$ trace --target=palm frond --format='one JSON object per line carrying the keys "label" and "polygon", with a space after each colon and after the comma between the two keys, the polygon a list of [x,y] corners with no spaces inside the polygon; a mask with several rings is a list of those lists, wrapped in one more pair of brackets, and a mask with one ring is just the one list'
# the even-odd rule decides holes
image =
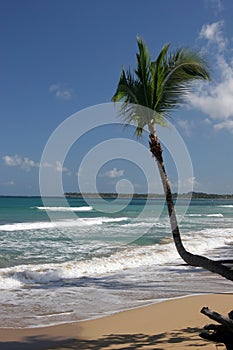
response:
{"label": "palm frond", "polygon": [[139,82],[138,87],[140,92],[143,97],[143,105],[149,107],[150,103],[151,77],[150,66],[151,60],[146,46],[142,39],[139,37],[137,37],[138,48],[139,52],[136,54],[137,62],[137,68],[135,69],[135,73]]}
{"label": "palm frond", "polygon": [[121,101],[125,103],[137,103],[138,101],[137,94],[136,96],[135,90],[136,82],[133,76],[129,70],[126,73],[123,67],[116,91],[112,99],[115,103]]}
{"label": "palm frond", "polygon": [[153,109],[156,109],[157,101],[160,100],[161,94],[161,88],[163,81],[165,71],[163,63],[167,54],[170,44],[166,44],[162,49],[156,60],[156,61],[151,62],[151,76],[152,92],[152,105]]}
{"label": "palm frond", "polygon": [[157,110],[165,114],[163,115],[169,116],[170,112],[174,109],[180,107],[180,105],[184,103],[188,93],[193,90],[193,82],[196,80],[209,80],[210,78],[207,65],[203,59],[196,53],[186,49],[179,49],[172,54],[168,56],[164,64],[165,70],[165,74],[162,86],[162,92],[161,97],[158,101]]}
{"label": "palm frond", "polygon": [[172,110],[180,106],[184,101],[187,95],[192,89],[192,83],[196,80],[210,80],[208,68],[205,62],[198,53],[187,49],[181,48],[170,54],[168,52],[170,44],[165,44],[155,61],[152,61],[146,46],[141,38],[137,38],[138,48],[138,53],[136,54],[137,66],[133,75],[130,70],[126,71],[123,67],[116,91],[112,99],[114,102],[123,101],[121,113],[125,123],[136,125],[136,133],[139,137],[146,125],[152,133],[156,124],[165,126],[166,122],[165,118],[169,117]]}

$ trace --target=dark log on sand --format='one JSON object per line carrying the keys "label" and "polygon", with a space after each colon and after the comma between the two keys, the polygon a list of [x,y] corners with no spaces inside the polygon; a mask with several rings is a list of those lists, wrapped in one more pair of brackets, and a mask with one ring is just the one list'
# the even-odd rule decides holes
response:
{"label": "dark log on sand", "polygon": [[221,343],[225,344],[227,350],[233,350],[233,311],[229,312],[228,317],[226,317],[216,312],[211,310],[207,307],[203,307],[201,311],[201,313],[202,313],[211,319],[219,323],[220,323],[220,325],[214,324],[210,324],[205,326],[203,330],[200,334],[201,337],[206,340],[212,341],[217,343]]}

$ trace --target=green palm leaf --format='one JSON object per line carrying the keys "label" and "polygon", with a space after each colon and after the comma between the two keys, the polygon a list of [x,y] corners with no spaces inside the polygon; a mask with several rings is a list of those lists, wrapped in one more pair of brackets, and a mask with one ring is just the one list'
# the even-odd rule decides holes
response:
{"label": "green palm leaf", "polygon": [[[133,75],[130,70],[126,71],[123,67],[116,91],[112,99],[114,102],[123,101],[121,113],[126,123],[133,123],[136,127],[136,133],[140,136],[146,125],[152,133],[156,124],[166,126],[166,118],[170,116],[171,111],[179,107],[184,102],[187,95],[192,89],[192,83],[196,80],[209,80],[209,75],[207,66],[203,59],[196,53],[187,49],[179,49],[169,55],[168,51],[171,44],[167,44],[163,47],[155,61],[152,61],[147,48],[142,39],[137,37],[138,51],[136,55],[137,66]],[[142,109],[140,106],[147,107]]]}

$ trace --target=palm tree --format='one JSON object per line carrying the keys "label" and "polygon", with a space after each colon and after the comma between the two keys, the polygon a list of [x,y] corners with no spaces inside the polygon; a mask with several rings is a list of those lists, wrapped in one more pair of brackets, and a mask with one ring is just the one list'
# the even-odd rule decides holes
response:
{"label": "palm tree", "polygon": [[116,91],[112,99],[115,102],[122,102],[121,113],[126,123],[136,125],[136,133],[139,138],[146,127],[149,129],[149,142],[150,150],[157,163],[165,195],[172,233],[174,242],[177,250],[182,259],[189,265],[203,268],[220,275],[230,280],[233,280],[233,272],[226,266],[217,261],[214,261],[202,256],[192,254],[184,248],[180,234],[171,190],[164,164],[161,145],[156,130],[156,124],[166,126],[166,118],[170,117],[170,112],[179,107],[184,102],[188,92],[191,91],[193,81],[210,79],[208,69],[206,63],[197,53],[187,49],[181,48],[170,54],[168,52],[170,45],[168,44],[164,46],[155,61],[152,61],[145,44],[141,38],[137,38],[138,48],[139,51],[136,56],[137,60],[137,67],[133,74],[123,68],[121,74]]}

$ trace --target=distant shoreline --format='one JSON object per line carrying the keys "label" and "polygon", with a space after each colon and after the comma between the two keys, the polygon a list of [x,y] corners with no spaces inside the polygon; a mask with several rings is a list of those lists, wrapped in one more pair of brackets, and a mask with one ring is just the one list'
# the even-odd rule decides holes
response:
{"label": "distant shoreline", "polygon": [[[124,198],[143,199],[163,199],[165,198],[164,194],[143,194],[137,193],[133,194],[111,193],[82,193],[70,192],[66,192],[64,195],[68,198],[99,198],[99,196],[103,198],[110,198],[114,199],[116,198],[120,198],[124,199]],[[226,200],[229,199],[233,200],[233,194],[211,194],[200,192],[189,192],[187,193],[180,194],[178,195],[177,193],[173,193],[173,197],[175,198],[180,197],[178,198],[188,199],[192,198],[193,199],[222,199]]]}
{"label": "distant shoreline", "polygon": [[[133,198],[134,199],[165,199],[164,194],[158,194],[154,193],[146,194],[137,193],[133,194],[115,193],[88,193],[68,192],[64,192],[64,196],[68,198],[93,198],[93,199],[101,197],[101,198],[112,199],[120,198],[125,199]],[[181,194],[173,193],[173,197],[175,200],[178,196],[180,199],[214,199],[233,200],[233,194],[212,194],[201,192],[189,192]],[[37,195],[0,195],[0,198],[41,198],[41,196]],[[49,198],[62,198],[64,197],[58,196],[43,196]]]}

